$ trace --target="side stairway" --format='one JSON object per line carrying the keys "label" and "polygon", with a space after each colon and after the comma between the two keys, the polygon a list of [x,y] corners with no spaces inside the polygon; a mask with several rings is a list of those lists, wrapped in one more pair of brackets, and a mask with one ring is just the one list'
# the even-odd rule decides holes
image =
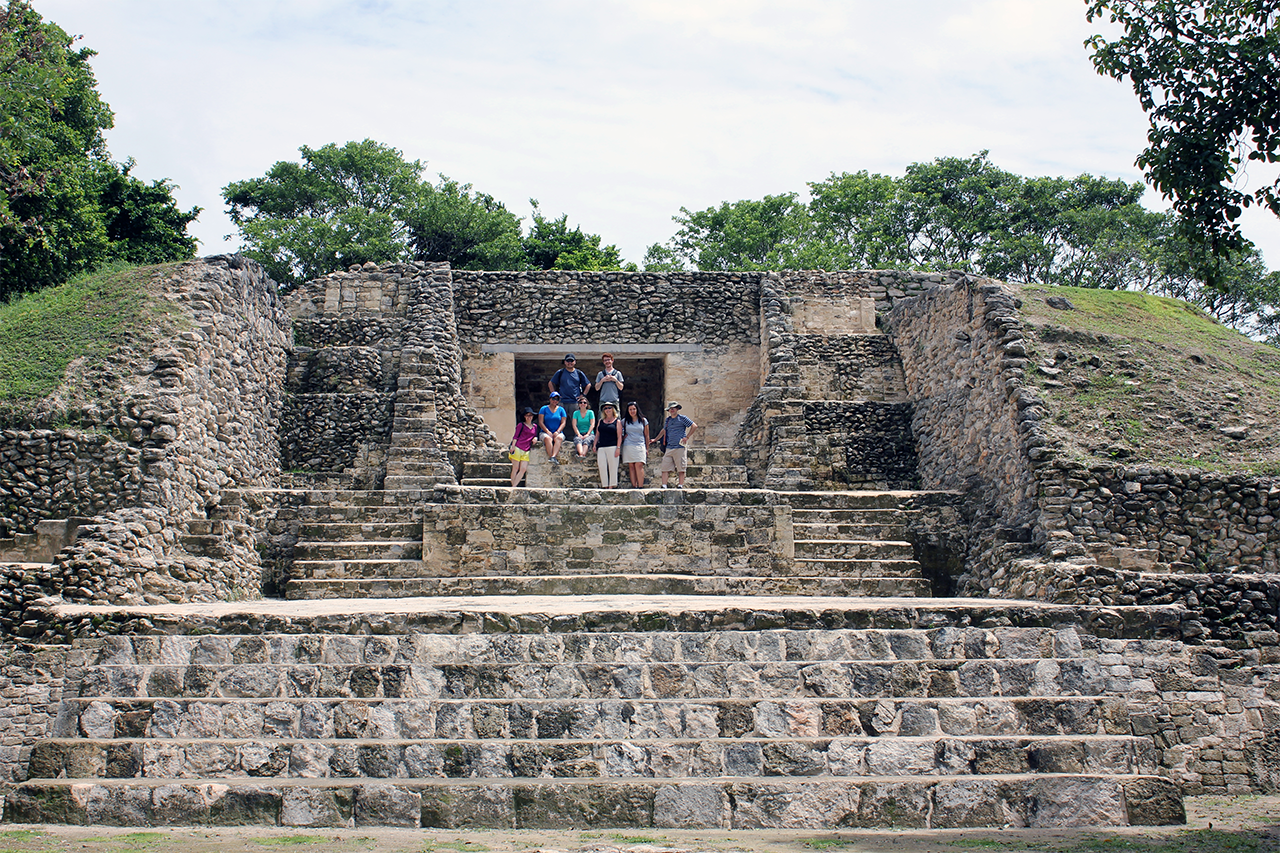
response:
{"label": "side stairway", "polygon": [[[6,798],[9,821],[123,825],[250,824],[295,826],[584,827],[877,827],[1070,826],[1177,823],[1185,819],[1178,789],[1157,775],[1153,741],[1135,734],[1129,710],[1147,688],[1109,660],[1161,653],[1159,608],[1110,611],[1109,639],[1098,639],[1071,608],[992,602],[936,602],[907,607],[834,599],[808,604],[708,602],[703,608],[656,603],[637,612],[599,610],[591,601],[545,611],[482,608],[309,617],[305,610],[202,618],[185,614],[156,622],[172,634],[76,641],[84,663],[78,683],[68,685],[55,732],[32,751],[28,778]],[[262,633],[242,634],[246,618],[262,626]]]}
{"label": "side stairway", "polygon": [[931,589],[904,533],[912,511],[910,493],[860,492],[777,494],[745,489],[630,490],[509,488],[499,486],[441,486],[431,492],[316,492],[316,503],[290,508],[299,532],[285,594],[290,599],[379,598],[449,595],[749,595],[922,596]]}

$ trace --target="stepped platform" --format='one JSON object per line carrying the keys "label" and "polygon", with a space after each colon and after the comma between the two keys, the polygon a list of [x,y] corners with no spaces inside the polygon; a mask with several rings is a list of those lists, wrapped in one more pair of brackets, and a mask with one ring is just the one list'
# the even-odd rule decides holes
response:
{"label": "stepped platform", "polygon": [[932,588],[915,556],[906,531],[923,493],[897,492],[772,493],[740,488],[688,489],[513,488],[506,486],[443,486],[420,492],[302,491],[277,517],[295,523],[298,537],[284,594],[290,599],[379,598],[450,595],[569,595],[586,594],[927,596]]}
{"label": "stepped platform", "polygon": [[90,618],[118,635],[75,640],[77,678],[68,686],[55,730],[32,750],[28,776],[6,799],[8,820],[133,825],[243,823],[287,826],[598,827],[1068,826],[1180,822],[1183,810],[1176,785],[1157,775],[1152,740],[1135,731],[1127,710],[1149,686],[1109,664],[1123,652],[1154,652],[1180,629],[1177,608],[1077,608],[1025,602],[818,597],[582,596],[242,602],[126,608],[59,605],[58,617],[74,625]]}

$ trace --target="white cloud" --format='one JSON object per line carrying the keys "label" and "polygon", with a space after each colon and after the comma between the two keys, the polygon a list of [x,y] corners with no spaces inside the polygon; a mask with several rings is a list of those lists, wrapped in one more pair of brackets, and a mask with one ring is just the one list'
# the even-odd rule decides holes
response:
{"label": "white cloud", "polygon": [[[533,3],[510,0],[272,0],[175,3],[145,0],[36,0],[37,9],[99,52],[94,61],[102,93],[118,114],[109,142],[115,157],[135,156],[142,178],[168,177],[180,184],[179,201],[207,208],[194,229],[208,251],[222,251],[221,236],[234,230],[222,212],[219,189],[230,181],[261,175],[276,159],[297,159],[297,147],[372,137],[501,199],[520,214],[534,196],[549,214],[563,213],[639,260],[646,245],[671,236],[671,215],[727,200],[798,190],[836,170],[899,173],[911,162],[988,150],[998,166],[1026,174],[1100,174],[1138,180],[1133,159],[1144,144],[1145,120],[1127,86],[1094,75],[1082,41],[1100,25],[1086,23],[1079,0],[913,0],[907,3],[837,0],[549,0]],[[1250,220],[1250,233],[1280,265],[1280,229],[1274,217]]]}

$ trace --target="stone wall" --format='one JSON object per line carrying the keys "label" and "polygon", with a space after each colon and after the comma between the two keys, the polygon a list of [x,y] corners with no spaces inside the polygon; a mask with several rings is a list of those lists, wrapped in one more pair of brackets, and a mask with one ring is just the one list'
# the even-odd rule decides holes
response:
{"label": "stone wall", "polygon": [[66,646],[0,645],[0,695],[5,699],[0,711],[0,783],[25,781],[27,764],[33,744],[48,735],[56,718],[72,651]]}
{"label": "stone wall", "polygon": [[780,343],[792,349],[802,384],[810,400],[907,402],[907,395],[900,357],[892,341],[887,336],[873,332],[859,335],[785,335]]}
{"label": "stone wall", "polygon": [[1087,466],[1064,459],[1041,471],[1043,522],[1048,529],[1067,531],[1096,556],[1120,552],[1137,567],[1160,568],[1162,564],[1176,571],[1208,570],[1280,573],[1280,484],[1273,479],[1197,471],[1177,471],[1147,466],[1128,466],[1099,462]]}
{"label": "stone wall", "polygon": [[[164,271],[154,285],[160,297],[179,307],[187,317],[186,329],[154,345],[146,371],[131,378],[121,397],[96,410],[96,428],[105,432],[78,436],[21,434],[6,443],[18,451],[4,471],[5,482],[20,482],[30,470],[54,469],[84,471],[85,454],[78,449],[77,464],[62,464],[67,455],[43,457],[33,466],[25,454],[44,447],[53,455],[60,446],[102,450],[103,464],[78,493],[63,491],[61,503],[46,503],[43,512],[90,517],[78,530],[76,541],[57,556],[46,591],[76,601],[135,603],[225,598],[259,594],[259,562],[252,531],[233,524],[193,537],[193,525],[204,523],[218,506],[223,489],[272,484],[280,466],[276,426],[281,413],[289,321],[277,301],[275,285],[256,264],[237,257],[220,256],[176,265]],[[92,487],[114,472],[117,480],[113,491]]]}
{"label": "stone wall", "polygon": [[142,448],[107,431],[88,431],[69,429],[5,430],[0,436],[0,537],[34,533],[40,521],[73,516],[87,516],[138,504],[142,487]]}
{"label": "stone wall", "polygon": [[897,300],[885,324],[902,357],[907,390],[915,408],[913,424],[923,488],[962,491],[969,496],[970,533],[965,574],[958,587],[970,595],[1017,595],[1007,571],[1010,555],[1002,545],[1007,541],[1042,549],[1050,538],[1041,520],[1037,471],[1053,457],[1040,425],[1047,413],[1043,403],[1023,382],[1027,351],[1014,295],[1000,283],[982,279],[963,278],[912,298]]}
{"label": "stone wall", "polygon": [[699,501],[626,505],[590,503],[586,492],[576,503],[547,505],[518,492],[508,495],[495,491],[490,502],[473,496],[427,507],[423,553],[431,574],[441,576],[569,575],[603,571],[629,574],[668,573],[678,564],[680,575],[757,575],[790,566],[794,553],[789,506],[766,495],[731,491],[699,493]]}
{"label": "stone wall", "polygon": [[520,272],[453,272],[458,335],[462,346],[499,343],[546,344],[571,350],[573,345],[611,346],[620,343],[694,343],[706,346],[723,346],[745,342],[758,344],[757,297],[760,273],[645,273],[549,271]]}
{"label": "stone wall", "polygon": [[874,488],[913,489],[918,482],[916,450],[912,435],[912,405],[907,403],[855,402],[824,401],[804,404],[804,421],[812,456],[813,477],[820,483],[843,488],[870,489]]}

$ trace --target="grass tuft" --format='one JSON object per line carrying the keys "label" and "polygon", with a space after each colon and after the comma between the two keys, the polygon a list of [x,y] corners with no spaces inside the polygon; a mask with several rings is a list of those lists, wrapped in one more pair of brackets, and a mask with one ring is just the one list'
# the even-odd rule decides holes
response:
{"label": "grass tuft", "polygon": [[99,358],[136,336],[136,331],[149,315],[145,284],[156,268],[115,264],[78,277],[66,283],[20,296],[0,305],[0,401],[40,399],[57,389],[70,363],[80,357]]}

